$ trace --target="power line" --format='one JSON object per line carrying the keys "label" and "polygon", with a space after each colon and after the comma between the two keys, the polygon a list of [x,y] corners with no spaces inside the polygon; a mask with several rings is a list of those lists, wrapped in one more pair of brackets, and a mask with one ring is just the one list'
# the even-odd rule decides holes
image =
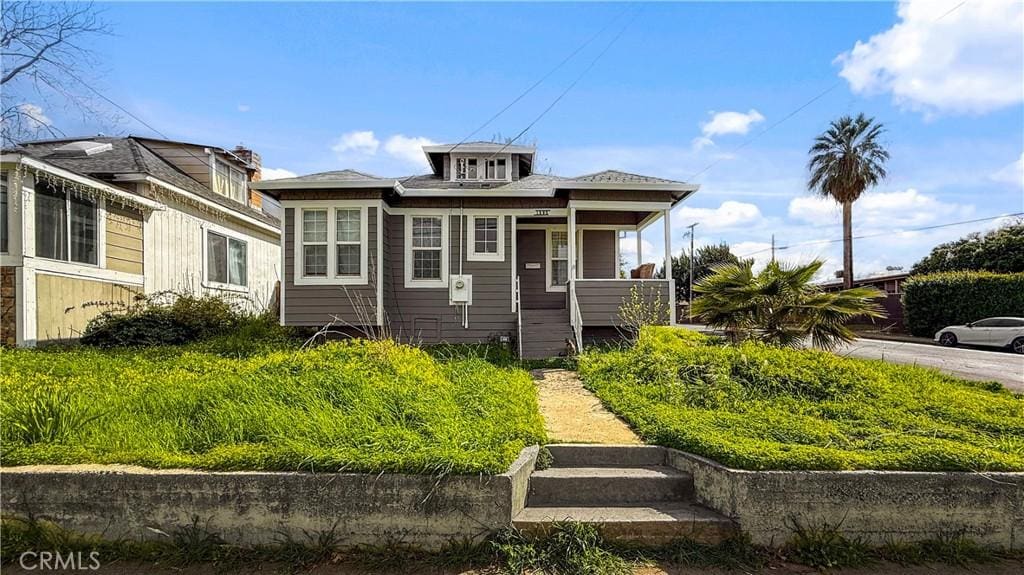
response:
{"label": "power line", "polygon": [[[867,239],[891,235],[895,233],[916,232],[981,222],[1010,217],[1024,216],[1024,212],[1016,212],[975,219],[934,225],[915,228],[895,230],[873,234],[854,236],[851,239]],[[808,241],[782,246],[775,246],[774,250],[783,250],[791,248],[809,245],[838,243],[843,241],[843,237],[837,239],[815,240]],[[772,250],[774,248],[765,248],[738,257],[742,259]]]}
{"label": "power line", "polygon": [[463,144],[486,127],[525,97],[594,41],[624,15],[628,12],[629,8],[627,7],[610,20],[601,28],[545,74],[509,103],[448,150],[449,154],[459,146]]}
{"label": "power line", "polygon": [[488,156],[485,161],[495,157],[520,138],[537,123],[567,95],[577,84],[597,63],[611,48],[619,39],[638,16],[643,9],[643,5],[635,11],[633,16],[619,31],[605,47],[575,79],[530,123],[513,138],[507,142],[497,151]]}
{"label": "power line", "polygon": [[[827,88],[813,97],[779,120],[749,138],[737,146],[731,149],[721,157],[713,161],[690,177],[687,181],[691,181],[697,177],[723,161],[732,154],[742,149],[757,139],[806,108],[842,84],[842,80],[838,80]],[[959,9],[966,4],[968,0],[964,0],[934,20],[934,22],[938,22]]]}

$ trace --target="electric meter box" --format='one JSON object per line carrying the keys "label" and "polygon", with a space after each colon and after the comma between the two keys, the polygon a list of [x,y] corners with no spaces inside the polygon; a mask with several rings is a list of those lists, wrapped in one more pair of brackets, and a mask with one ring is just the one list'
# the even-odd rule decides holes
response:
{"label": "electric meter box", "polygon": [[449,283],[450,301],[450,305],[472,305],[472,275],[451,275]]}

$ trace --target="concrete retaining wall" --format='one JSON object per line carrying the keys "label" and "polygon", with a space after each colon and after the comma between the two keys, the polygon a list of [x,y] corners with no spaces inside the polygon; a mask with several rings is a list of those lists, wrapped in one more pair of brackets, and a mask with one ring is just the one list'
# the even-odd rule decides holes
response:
{"label": "concrete retaining wall", "polygon": [[435,477],[397,474],[327,474],[264,472],[209,472],[98,465],[14,467],[0,470],[3,515],[47,519],[77,533],[101,534],[106,539],[153,539],[163,537],[155,528],[167,533],[192,525],[195,517],[200,528],[219,535],[228,543],[243,545],[280,543],[289,537],[297,542],[308,542],[307,537],[334,529],[341,545],[380,544],[389,540],[434,551],[450,541],[482,537],[510,525],[512,516],[524,507],[529,475],[534,469],[538,447],[525,448],[506,474],[497,475]]}
{"label": "concrete retaining wall", "polygon": [[904,472],[876,471],[745,471],[728,468],[716,462],[669,448],[667,452],[667,464],[693,475],[697,501],[733,519],[759,545],[782,545],[790,538],[796,523],[808,527],[835,526],[845,534],[875,543],[932,539],[941,535],[961,535],[980,543],[1014,549],[1024,548],[1024,473]]}

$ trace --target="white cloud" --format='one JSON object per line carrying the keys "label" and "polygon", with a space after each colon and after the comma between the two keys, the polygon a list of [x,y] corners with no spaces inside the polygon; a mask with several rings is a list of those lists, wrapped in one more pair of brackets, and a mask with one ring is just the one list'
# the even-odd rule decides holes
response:
{"label": "white cloud", "polygon": [[679,227],[688,225],[697,222],[705,228],[716,229],[736,228],[742,226],[750,226],[761,221],[763,217],[761,212],[757,205],[750,203],[729,200],[721,203],[718,208],[697,208],[684,205],[680,206],[673,215],[673,224]]}
{"label": "white cloud", "polygon": [[[941,220],[969,216],[974,212],[974,206],[944,202],[931,195],[922,193],[912,187],[903,191],[891,192],[867,192],[853,206],[854,226],[861,229],[876,228],[912,227],[946,222]],[[818,226],[835,225],[839,223],[841,212],[839,204],[830,199],[814,196],[801,196],[791,200],[788,209],[788,217]]]}
{"label": "white cloud", "polygon": [[747,134],[752,124],[764,121],[765,117],[755,109],[752,109],[746,113],[732,111],[720,112],[708,112],[713,115],[711,120],[701,124],[702,132],[706,140],[709,142],[712,136],[731,134]]}
{"label": "white cloud", "polygon": [[1014,184],[1024,188],[1024,152],[1018,159],[1004,167],[990,176],[992,180],[1005,183]]}
{"label": "white cloud", "polygon": [[1017,104],[1024,99],[1024,52],[1020,49],[1024,38],[1024,4],[1019,1],[990,0],[957,6],[956,1],[908,0],[900,3],[897,13],[900,21],[891,28],[873,36],[866,42],[857,41],[853,49],[839,55],[834,61],[842,66],[840,76],[847,80],[853,92],[869,94],[890,92],[895,102],[902,107],[927,112],[982,113]]}
{"label": "white cloud", "polygon": [[18,106],[19,111],[27,117],[29,126],[32,129],[37,129],[46,126],[52,125],[51,119],[45,115],[43,109],[37,105],[29,103],[25,103]]}
{"label": "white cloud", "polygon": [[434,145],[437,143],[425,137],[408,137],[401,134],[397,134],[390,137],[385,143],[384,148],[387,153],[409,164],[424,168],[428,167],[426,157],[422,149],[423,146]]}
{"label": "white cloud", "polygon": [[376,154],[380,146],[380,142],[375,136],[373,131],[352,131],[342,135],[331,149],[341,157],[352,155],[367,155],[371,156]]}
{"label": "white cloud", "polygon": [[251,106],[247,104],[239,104],[238,103],[237,108],[238,111],[243,113],[248,112],[251,110]]}
{"label": "white cloud", "polygon": [[261,178],[263,181],[297,177],[296,173],[286,169],[280,168],[273,168],[263,167],[261,170]]}

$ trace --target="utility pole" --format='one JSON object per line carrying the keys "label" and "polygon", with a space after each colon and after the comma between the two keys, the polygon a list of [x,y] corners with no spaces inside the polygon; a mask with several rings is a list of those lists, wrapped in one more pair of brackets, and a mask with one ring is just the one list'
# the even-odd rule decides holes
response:
{"label": "utility pole", "polygon": [[694,258],[694,229],[700,222],[695,222],[686,227],[689,227],[690,244],[689,271],[688,309],[689,322],[693,324],[693,314],[692,310],[693,296],[693,280]]}

